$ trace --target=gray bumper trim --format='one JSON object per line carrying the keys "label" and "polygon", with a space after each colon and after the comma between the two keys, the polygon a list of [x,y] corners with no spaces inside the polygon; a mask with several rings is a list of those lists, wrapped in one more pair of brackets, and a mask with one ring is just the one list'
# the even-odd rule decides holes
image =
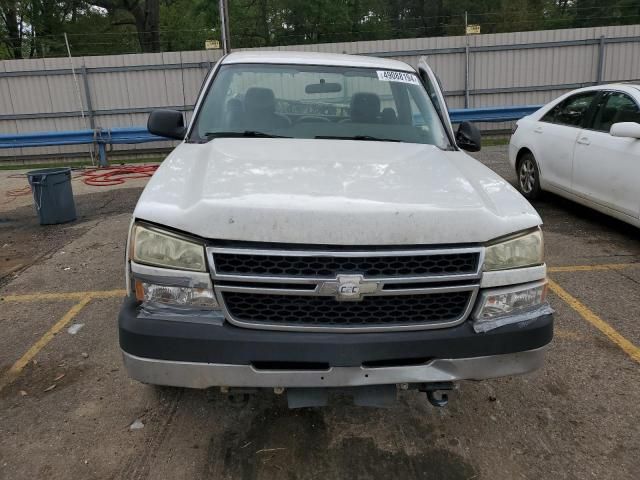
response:
{"label": "gray bumper trim", "polygon": [[192,388],[206,388],[220,386],[235,387],[340,387],[389,384],[437,382],[465,380],[477,380],[528,373],[542,367],[546,346],[538,349],[509,354],[491,356],[451,359],[437,359],[422,365],[374,368],[352,367],[334,367],[327,370],[260,370],[248,365],[214,364],[172,361],[143,358],[123,352],[124,363],[130,377],[143,383]]}

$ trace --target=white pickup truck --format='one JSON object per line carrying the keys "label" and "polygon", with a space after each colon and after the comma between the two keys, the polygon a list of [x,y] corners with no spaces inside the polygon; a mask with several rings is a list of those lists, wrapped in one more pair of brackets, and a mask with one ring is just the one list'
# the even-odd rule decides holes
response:
{"label": "white pickup truck", "polygon": [[265,387],[287,395],[290,407],[323,405],[334,389],[351,395],[357,405],[379,405],[394,400],[398,388],[423,390],[433,405],[445,405],[446,393],[457,380],[477,380],[530,372],[542,365],[545,348],[553,336],[553,314],[546,301],[546,277],[540,216],[510,184],[462,151],[480,149],[479,131],[465,122],[454,132],[438,82],[423,59],[417,70],[403,62],[369,57],[313,53],[260,51],[233,53],[222,58],[207,76],[188,127],[180,111],[160,110],[152,112],[147,126],[152,133],[182,141],[161,165],[145,189],[135,209],[128,242],[126,272],[128,293],[119,316],[120,344],[129,376],[144,383],[197,388],[220,387],[224,393]]}

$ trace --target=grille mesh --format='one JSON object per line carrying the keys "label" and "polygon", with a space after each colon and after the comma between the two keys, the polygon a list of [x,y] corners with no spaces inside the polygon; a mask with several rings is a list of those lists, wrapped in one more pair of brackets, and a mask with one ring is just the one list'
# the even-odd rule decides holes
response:
{"label": "grille mesh", "polygon": [[479,254],[475,252],[445,254],[373,257],[334,257],[267,255],[224,253],[217,252],[213,254],[216,273],[230,275],[283,276],[296,277],[333,278],[338,274],[348,273],[363,274],[366,278],[387,277],[401,277],[439,275],[472,274],[476,272],[479,260]]}
{"label": "grille mesh", "polygon": [[470,299],[471,291],[413,295],[368,296],[357,302],[337,301],[334,297],[320,296],[284,295],[224,292],[223,297],[228,310],[234,319],[246,322],[298,326],[336,326],[340,327],[359,326],[429,324],[433,322],[440,322],[458,319],[462,316]]}

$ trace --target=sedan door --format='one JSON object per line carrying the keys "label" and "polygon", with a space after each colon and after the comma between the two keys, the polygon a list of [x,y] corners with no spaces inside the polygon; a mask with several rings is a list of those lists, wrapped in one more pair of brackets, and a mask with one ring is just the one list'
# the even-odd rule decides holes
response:
{"label": "sedan door", "polygon": [[540,170],[541,181],[544,189],[546,183],[566,191],[571,191],[574,151],[576,143],[582,127],[588,116],[594,100],[598,95],[598,91],[593,90],[572,95],[559,103],[545,114],[540,120],[532,125],[531,142]]}
{"label": "sedan door", "polygon": [[609,133],[611,125],[621,122],[633,122],[640,123],[640,109],[636,101],[625,92],[607,92],[604,99],[598,102],[599,108],[587,128],[580,131],[576,145],[573,166],[573,190],[579,196],[627,215],[637,218],[640,205],[640,197],[638,185],[640,184],[640,140],[632,138],[613,137]]}

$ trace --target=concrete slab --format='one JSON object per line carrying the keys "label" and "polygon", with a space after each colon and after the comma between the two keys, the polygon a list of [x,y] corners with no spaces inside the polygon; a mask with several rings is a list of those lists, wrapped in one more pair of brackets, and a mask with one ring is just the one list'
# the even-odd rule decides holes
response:
{"label": "concrete slab", "polygon": [[566,290],[602,318],[626,338],[636,345],[640,345],[640,329],[637,321],[640,317],[640,283],[628,274],[640,271],[640,265],[619,270],[609,271],[578,272],[574,273],[566,272],[556,273],[551,276]]}

